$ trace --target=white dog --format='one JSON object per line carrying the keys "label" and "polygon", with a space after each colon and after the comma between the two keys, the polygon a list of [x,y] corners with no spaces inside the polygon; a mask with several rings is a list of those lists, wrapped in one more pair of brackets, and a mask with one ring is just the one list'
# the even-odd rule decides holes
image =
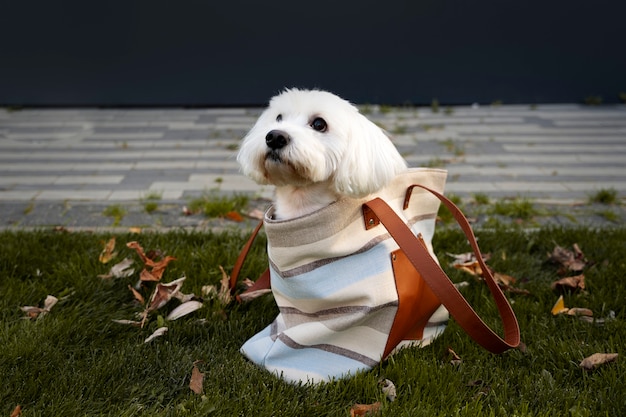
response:
{"label": "white dog", "polygon": [[326,91],[289,89],[271,99],[267,108],[244,139],[237,157],[244,174],[261,184],[271,184],[275,186],[275,219],[283,220],[299,217],[315,211],[343,197],[364,197],[381,189],[394,177],[407,169],[406,163],[384,132],[360,113],[355,106],[333,94]]}

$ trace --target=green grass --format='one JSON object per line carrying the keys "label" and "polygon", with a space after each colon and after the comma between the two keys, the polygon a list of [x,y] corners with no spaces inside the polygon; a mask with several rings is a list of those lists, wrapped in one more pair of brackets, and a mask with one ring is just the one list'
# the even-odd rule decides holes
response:
{"label": "green grass", "polygon": [[493,213],[496,214],[513,218],[523,220],[530,220],[531,218],[539,213],[531,200],[524,198],[516,198],[514,199],[508,199],[497,201],[493,207]]}
{"label": "green grass", "polygon": [[[514,229],[477,232],[482,249],[493,254],[490,264],[497,271],[518,277],[518,286],[531,292],[529,296],[509,294],[520,323],[526,353],[518,350],[501,355],[491,355],[471,341],[453,321],[441,337],[426,348],[404,350],[372,371],[350,379],[313,387],[289,385],[248,363],[237,351],[243,342],[272,321],[277,312],[270,295],[243,306],[229,306],[224,313],[215,301],[205,300],[203,309],[168,324],[168,334],[147,344],[142,343],[175,304],[152,316],[144,329],[112,323],[112,319],[130,319],[141,310],[126,287],[137,282],[137,276],[106,281],[96,277],[110,268],[97,260],[108,234],[45,232],[0,232],[0,368],[0,414],[8,416],[19,403],[25,416],[279,416],[348,416],[352,404],[381,401],[383,416],[623,416],[626,393],[623,389],[626,367],[623,357],[592,372],[581,371],[579,361],[596,352],[618,352],[621,356],[626,342],[626,282],[623,278],[626,262],[622,249],[626,236],[624,227],[599,231],[586,229],[544,229],[532,232]],[[117,262],[128,256],[139,262],[136,254],[125,247],[127,241],[138,240],[145,249],[158,249],[177,258],[165,271],[164,283],[187,275],[182,292],[200,294],[203,285],[219,283],[221,264],[229,271],[245,238],[237,232],[117,235]],[[549,289],[558,269],[545,260],[556,243],[567,248],[577,242],[593,265],[586,269],[587,292],[565,295],[565,305],[591,308],[597,318],[616,316],[602,325],[589,324],[569,316],[552,316],[549,312],[558,295]],[[446,252],[457,253],[467,251],[465,239],[458,231],[439,228],[433,243],[453,281],[468,280],[471,284],[462,292],[491,326],[498,323],[486,287],[450,267]],[[37,320],[25,320],[19,306],[40,305],[49,293],[62,298],[49,314]],[[256,245],[242,275],[254,277],[266,267],[263,241]],[[196,395],[188,387],[193,365],[196,360],[204,376],[203,395]],[[397,401],[387,402],[377,382],[382,376],[393,381],[397,389]],[[446,348],[450,347],[463,359],[460,366],[450,365]]]}
{"label": "green grass", "polygon": [[616,204],[618,201],[618,194],[617,190],[613,188],[607,189],[601,189],[589,197],[589,202],[592,203],[606,204],[607,205]]}
{"label": "green grass", "polygon": [[[223,217],[233,212],[240,212],[248,206],[249,198],[246,194],[224,195],[217,192],[208,192],[201,196],[193,199],[189,203],[189,210],[192,212],[201,212],[207,217],[212,218]],[[221,177],[215,180],[218,184],[222,182]]]}
{"label": "green grass", "polygon": [[162,199],[162,192],[151,191],[145,195],[140,199],[143,205],[144,209],[147,213],[152,213],[157,210],[159,206],[158,202]]}
{"label": "green grass", "polygon": [[126,209],[120,205],[112,205],[108,206],[104,209],[102,215],[113,218],[113,226],[119,225],[121,221],[127,213]]}

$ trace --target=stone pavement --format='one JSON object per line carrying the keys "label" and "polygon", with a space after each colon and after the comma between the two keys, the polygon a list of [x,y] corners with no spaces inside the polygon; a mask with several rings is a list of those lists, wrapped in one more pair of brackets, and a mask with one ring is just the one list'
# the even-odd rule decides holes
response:
{"label": "stone pavement", "polygon": [[[163,227],[200,227],[229,223],[223,220],[209,220],[200,215],[185,216],[182,209],[192,199],[218,190],[224,193],[248,193],[260,207],[271,197],[271,187],[261,187],[241,175],[235,159],[237,146],[262,109],[48,109],[0,110],[0,228],[57,226],[83,228],[109,227],[113,219],[103,215],[104,208],[113,205],[125,207],[126,214],[118,226]],[[431,108],[388,108],[376,106],[362,106],[364,113],[391,133],[397,146],[411,166],[440,166],[449,170],[449,181],[446,192],[470,200],[478,194],[497,199],[521,197],[569,214],[569,219],[578,216],[591,195],[602,189],[616,189],[620,202],[626,195],[626,106],[538,105],[442,107],[436,114]],[[617,215],[609,222],[622,224],[626,217],[623,203],[609,207]],[[146,214],[142,201],[150,197],[158,197],[159,207],[154,213]],[[583,211],[592,217],[608,208]]]}

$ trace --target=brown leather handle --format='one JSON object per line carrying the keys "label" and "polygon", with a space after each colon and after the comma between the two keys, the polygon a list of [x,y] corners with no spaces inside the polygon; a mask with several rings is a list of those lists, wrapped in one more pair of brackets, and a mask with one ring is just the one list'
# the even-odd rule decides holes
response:
{"label": "brown leather handle", "polygon": [[[377,198],[364,204],[364,213],[368,213],[369,217],[365,219],[366,224],[382,223],[435,294],[463,329],[481,346],[493,353],[501,353],[508,349],[517,347],[520,342],[520,334],[518,322],[508,301],[485,264],[470,226],[462,212],[448,199],[440,193],[420,185],[415,185],[428,191],[440,199],[445,206],[450,210],[467,237],[482,269],[485,280],[495,300],[503,325],[505,334],[503,339],[486,325],[453,284],[439,265],[432,257],[424,246],[399,216],[381,199]],[[410,196],[413,186],[406,191]],[[378,218],[371,218],[372,212]]]}
{"label": "brown leather handle", "polygon": [[259,232],[263,225],[262,219],[257,225],[246,243],[242,249],[236,260],[231,272],[229,286],[231,295],[234,295],[236,288],[236,286],[240,271],[254,241]]}

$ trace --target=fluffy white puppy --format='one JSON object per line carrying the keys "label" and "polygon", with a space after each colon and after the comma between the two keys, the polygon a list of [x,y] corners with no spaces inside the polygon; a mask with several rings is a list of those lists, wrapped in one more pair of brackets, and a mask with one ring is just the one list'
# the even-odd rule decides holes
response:
{"label": "fluffy white puppy", "polygon": [[275,186],[275,218],[281,220],[295,218],[313,212],[343,197],[363,197],[382,189],[396,175],[407,169],[406,163],[384,132],[360,113],[356,107],[332,93],[316,90],[289,89],[271,99],[267,108],[244,139],[237,157],[244,174],[261,184],[271,184]]}

